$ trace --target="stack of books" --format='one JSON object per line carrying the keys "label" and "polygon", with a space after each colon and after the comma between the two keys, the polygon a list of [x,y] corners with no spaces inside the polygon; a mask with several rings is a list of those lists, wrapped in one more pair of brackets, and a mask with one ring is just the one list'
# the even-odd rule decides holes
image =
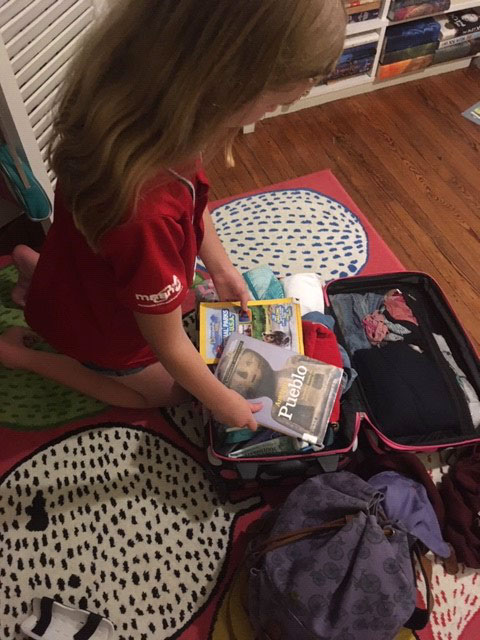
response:
{"label": "stack of books", "polygon": [[382,4],[381,0],[345,0],[345,5],[348,17],[348,22],[361,22],[375,19],[379,17],[380,9]]}
{"label": "stack of books", "polygon": [[472,56],[480,53],[480,5],[478,8],[457,12],[453,12],[443,16],[438,16],[435,18],[441,29],[439,43],[433,59],[433,64],[444,62],[455,59]]}
{"label": "stack of books", "polygon": [[376,53],[377,43],[375,42],[348,48],[343,52],[336,67],[327,80],[331,81],[362,74],[368,73],[372,68]]}
{"label": "stack of books", "polygon": [[480,7],[478,8],[445,14],[392,26],[387,29],[384,48],[378,69],[378,79],[385,79],[425,68],[430,65],[473,55],[480,52]]}

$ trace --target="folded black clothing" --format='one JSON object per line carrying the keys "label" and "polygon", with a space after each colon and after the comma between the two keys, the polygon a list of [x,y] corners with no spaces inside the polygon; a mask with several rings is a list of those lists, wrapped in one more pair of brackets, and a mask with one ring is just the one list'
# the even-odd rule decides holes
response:
{"label": "folded black clothing", "polygon": [[396,319],[389,313],[387,309],[383,309],[381,312],[390,323],[399,324],[410,332],[402,336],[402,338],[406,343],[418,346],[423,350],[428,350],[428,344],[419,325],[417,325],[404,319],[400,320]]}
{"label": "folded black clothing", "polygon": [[371,413],[385,435],[392,438],[441,431],[460,432],[459,419],[452,393],[449,389],[438,366],[424,353],[420,353],[404,342],[394,342],[378,348],[356,350],[353,358],[354,366],[359,375]]}

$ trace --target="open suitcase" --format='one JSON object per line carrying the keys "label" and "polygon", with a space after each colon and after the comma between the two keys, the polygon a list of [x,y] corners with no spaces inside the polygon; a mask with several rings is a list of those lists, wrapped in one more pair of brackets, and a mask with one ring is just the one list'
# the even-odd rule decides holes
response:
{"label": "open suitcase", "polygon": [[[335,331],[338,340],[346,349],[359,375],[351,387],[342,397],[340,422],[332,443],[319,452],[256,458],[230,458],[219,451],[219,439],[213,424],[209,422],[209,441],[208,452],[211,475],[222,497],[236,490],[267,485],[291,484],[323,471],[333,471],[345,464],[357,446],[359,429],[367,436],[369,444],[379,452],[386,449],[404,451],[432,451],[443,448],[480,443],[480,405],[467,396],[459,382],[460,376],[480,399],[480,362],[473,346],[438,285],[427,274],[412,272],[399,272],[365,277],[359,276],[332,281],[326,288],[326,311],[336,319]],[[353,296],[369,294],[378,299],[392,290],[399,290],[403,295],[418,324],[405,323],[412,330],[388,346],[353,349],[352,340],[343,335],[346,326],[345,317],[349,316],[348,307]],[[447,361],[444,354],[447,347],[457,366],[455,371]]]}

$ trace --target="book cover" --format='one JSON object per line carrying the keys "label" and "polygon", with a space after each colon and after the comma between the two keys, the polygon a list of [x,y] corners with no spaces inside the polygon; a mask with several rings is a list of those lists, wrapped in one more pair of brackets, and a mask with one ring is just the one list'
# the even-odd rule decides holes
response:
{"label": "book cover", "polygon": [[264,407],[254,415],[258,423],[288,436],[299,438],[313,444],[323,444],[333,406],[342,378],[342,369],[277,346],[235,332],[228,338],[216,370],[217,377],[227,386],[249,400],[261,402]]}
{"label": "book cover", "polygon": [[413,59],[409,59],[385,65],[379,65],[377,75],[378,79],[389,79],[404,74],[420,70],[429,66],[433,61],[433,54],[424,56],[420,56]]}
{"label": "book cover", "polygon": [[373,10],[365,11],[361,11],[361,12],[348,15],[348,24],[352,23],[363,22],[376,19],[379,17],[380,9],[375,9]]}
{"label": "book cover", "polygon": [[373,68],[374,57],[370,57],[351,61],[344,64],[339,64],[327,79],[330,82],[344,78],[367,73]]}
{"label": "book cover", "polygon": [[221,302],[202,302],[199,306],[199,347],[200,353],[207,364],[216,364],[221,355],[225,341],[234,332],[253,337],[303,354],[303,340],[300,305],[296,303],[290,298],[272,300],[248,301],[249,314],[244,314],[239,303]]}
{"label": "book cover", "polygon": [[480,125],[480,102],[478,102],[470,108],[461,114],[466,118],[470,120],[478,125]]}
{"label": "book cover", "polygon": [[[367,4],[369,4],[373,2],[373,0],[344,0],[344,5],[347,10],[352,8],[361,6]],[[380,6],[381,3],[380,0],[376,0]]]}
{"label": "book cover", "polygon": [[480,53],[480,38],[470,40],[461,42],[453,46],[445,48],[438,49],[434,55],[433,64],[441,63],[456,59],[472,56]]}
{"label": "book cover", "polygon": [[398,7],[392,6],[388,14],[389,20],[394,21],[408,20],[425,16],[433,15],[442,11],[447,11],[450,7],[450,0],[429,0],[431,1],[402,7]]}
{"label": "book cover", "polygon": [[438,45],[438,49],[449,48],[465,42],[477,41],[480,40],[480,29],[479,31],[470,33],[455,37],[452,37],[445,40],[441,40]]}
{"label": "book cover", "polygon": [[433,17],[428,17],[411,22],[396,24],[388,27],[386,31],[385,42],[385,52],[390,52],[418,46],[432,42],[438,42],[440,38],[441,28],[440,24]]}
{"label": "book cover", "polygon": [[404,60],[414,59],[414,58],[431,54],[434,54],[438,47],[438,43],[433,42],[422,45],[388,53],[384,53],[381,59],[381,64],[387,65]]}
{"label": "book cover", "polygon": [[443,41],[479,32],[480,30],[480,7],[457,12],[452,12],[443,16],[439,16],[435,18],[441,28],[439,40]]}
{"label": "book cover", "polygon": [[421,4],[423,0],[392,0],[391,4],[391,8],[398,8],[410,6],[418,4]]}
{"label": "book cover", "polygon": [[367,1],[360,4],[351,5],[346,8],[347,15],[353,15],[357,13],[369,11],[379,10],[381,4],[378,0],[376,1],[367,0]]}

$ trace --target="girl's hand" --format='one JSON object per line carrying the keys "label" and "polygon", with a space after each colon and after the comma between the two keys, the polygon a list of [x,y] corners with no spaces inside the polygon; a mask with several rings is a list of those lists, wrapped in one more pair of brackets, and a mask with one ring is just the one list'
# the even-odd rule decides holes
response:
{"label": "girl's hand", "polygon": [[245,281],[237,269],[231,265],[231,267],[217,274],[210,274],[219,297],[220,301],[240,301],[242,309],[246,312],[248,309],[247,305],[249,298],[249,293]]}
{"label": "girl's hand", "polygon": [[241,428],[247,427],[253,431],[257,429],[257,423],[252,414],[260,410],[264,406],[260,403],[250,403],[234,390],[226,389],[226,393],[218,398],[218,402],[216,402],[209,407],[217,421],[230,427]]}

